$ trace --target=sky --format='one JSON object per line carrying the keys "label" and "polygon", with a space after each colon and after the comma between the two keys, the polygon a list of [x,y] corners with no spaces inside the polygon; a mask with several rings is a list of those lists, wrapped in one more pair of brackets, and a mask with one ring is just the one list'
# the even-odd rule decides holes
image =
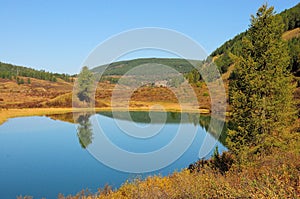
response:
{"label": "sky", "polygon": [[[250,15],[255,13],[260,6],[265,3],[275,7],[277,13],[296,5],[300,1],[294,0],[226,0],[197,0],[181,1],[177,0],[125,1],[110,0],[62,1],[54,0],[50,1],[32,0],[23,1],[7,0],[0,0],[0,61],[54,72],[74,74],[79,72],[82,64],[90,53],[100,44],[109,38],[122,32],[137,28],[152,27],[166,28],[177,31],[191,38],[203,47],[208,54],[232,37],[248,28],[250,23]],[[126,58],[149,57],[166,57],[167,55],[154,52],[143,54],[135,54]]]}

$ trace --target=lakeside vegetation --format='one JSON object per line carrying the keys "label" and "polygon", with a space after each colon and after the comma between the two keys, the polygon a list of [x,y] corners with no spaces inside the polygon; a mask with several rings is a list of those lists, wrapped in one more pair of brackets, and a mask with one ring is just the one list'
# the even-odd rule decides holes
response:
{"label": "lakeside vegetation", "polygon": [[[235,65],[229,79],[229,103],[232,109],[232,115],[229,125],[230,130],[227,138],[228,152],[221,154],[215,153],[210,161],[199,160],[188,168],[165,177],[159,176],[154,176],[143,179],[137,179],[126,182],[116,191],[107,186],[95,193],[83,191],[74,196],[67,196],[66,198],[194,198],[300,198],[300,134],[299,115],[297,118],[293,93],[297,84],[293,79],[292,73],[297,77],[299,70],[299,37],[295,37],[286,41],[282,37],[283,32],[290,29],[285,28],[300,27],[296,17],[299,9],[299,4],[295,8],[290,9],[279,15],[275,15],[272,7],[262,6],[251,20],[251,25],[248,31],[239,35],[215,53],[217,63],[223,73],[228,72],[228,67]],[[50,109],[17,109],[13,112],[2,110],[0,117],[0,123],[5,120],[5,116],[12,117],[24,116],[33,114],[38,115],[49,114]],[[72,95],[68,93],[64,95],[66,103],[59,104],[63,99],[53,98],[46,102],[50,106],[63,106],[70,101]],[[86,103],[91,101],[87,94],[88,88],[82,88],[78,93],[81,102]],[[72,109],[53,109],[53,114],[72,111]],[[141,110],[151,103],[144,102],[135,108]],[[191,71],[186,71],[196,83],[201,77],[194,77]],[[103,99],[104,94],[98,91],[97,98]],[[124,73],[123,69],[118,70],[110,74]],[[147,88],[142,88],[140,92],[144,94],[148,92]],[[84,140],[81,145],[85,147],[90,143]],[[101,110],[109,109],[109,104],[105,104]],[[167,91],[162,88],[154,88],[162,92]],[[58,198],[65,198],[61,193]],[[161,100],[167,103],[170,99]],[[202,97],[206,97],[202,89]],[[295,19],[295,23],[290,22]],[[110,95],[106,93],[106,97]]]}
{"label": "lakeside vegetation", "polygon": [[[299,119],[296,115],[295,105],[292,94],[296,86],[288,69],[290,59],[287,44],[282,38],[284,27],[280,16],[274,14],[274,8],[263,5],[251,19],[251,25],[247,34],[242,40],[241,49],[244,53],[234,57],[235,68],[230,76],[229,95],[229,102],[233,109],[233,113],[230,122],[227,143],[229,151],[221,155],[216,152],[210,161],[200,160],[184,170],[165,177],[154,176],[143,179],[137,179],[125,183],[116,191],[107,186],[96,194],[83,191],[74,196],[68,196],[67,198],[169,198],[300,198],[300,130]],[[58,198],[65,198],[62,194]]]}

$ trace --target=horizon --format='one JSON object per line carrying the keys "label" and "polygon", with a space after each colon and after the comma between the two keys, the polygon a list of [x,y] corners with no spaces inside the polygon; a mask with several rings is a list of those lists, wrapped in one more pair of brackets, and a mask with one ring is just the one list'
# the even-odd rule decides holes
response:
{"label": "horizon", "polygon": [[[96,46],[115,35],[133,29],[147,27],[159,27],[177,31],[191,38],[203,47],[208,55],[222,44],[236,35],[248,29],[250,21],[250,15],[255,13],[260,6],[267,2],[262,0],[257,2],[240,2],[236,0],[226,4],[220,0],[205,2],[174,3],[167,1],[162,3],[134,2],[130,4],[122,2],[94,2],[90,3],[66,2],[40,2],[36,1],[20,2],[14,5],[5,1],[0,9],[1,23],[5,29],[0,41],[2,48],[0,55],[0,62],[58,73],[75,74],[79,72],[85,59]],[[180,58],[168,53],[155,51],[130,53],[115,61],[123,61],[142,58]],[[269,7],[273,5],[277,14],[298,4],[298,1],[280,2],[273,0],[268,2]],[[100,66],[108,63],[99,63]]]}

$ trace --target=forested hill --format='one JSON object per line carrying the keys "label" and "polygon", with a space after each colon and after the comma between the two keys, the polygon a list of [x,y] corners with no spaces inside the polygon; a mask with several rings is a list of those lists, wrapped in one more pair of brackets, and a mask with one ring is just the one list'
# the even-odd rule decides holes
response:
{"label": "forested hill", "polygon": [[[190,60],[188,61],[184,59],[174,58],[142,58],[138,59],[130,60],[116,62],[109,64],[108,68],[105,71],[103,75],[122,75],[124,74],[131,69],[135,68],[134,67],[142,65],[151,63],[152,64],[160,64],[171,67],[177,71],[183,73],[187,73],[194,69],[193,64],[192,66],[190,62],[194,63],[198,65],[201,65],[201,61]],[[104,68],[105,70],[105,65],[92,69],[93,72],[99,72],[97,73],[103,72]]]}
{"label": "forested hill", "polygon": [[4,63],[0,62],[0,78],[6,79],[15,80],[19,83],[21,83],[25,80],[19,77],[37,78],[36,79],[46,80],[54,82],[56,82],[58,78],[68,82],[72,81],[72,77],[70,75],[66,74],[61,74],[57,73],[47,72],[44,70],[36,70],[31,68]]}
{"label": "forested hill", "polygon": [[[291,57],[289,69],[297,76],[300,76],[300,32],[300,2],[297,5],[278,14],[282,19],[285,26],[284,29],[286,33],[283,35],[288,35],[288,37],[282,37],[287,40]],[[239,34],[232,39],[228,40],[222,45],[210,54],[213,57],[217,57],[215,60],[216,64],[221,68],[222,72],[226,72],[228,68],[233,62],[229,55],[231,53],[236,55],[240,55],[242,43],[242,38],[247,35],[247,31],[246,31]]]}

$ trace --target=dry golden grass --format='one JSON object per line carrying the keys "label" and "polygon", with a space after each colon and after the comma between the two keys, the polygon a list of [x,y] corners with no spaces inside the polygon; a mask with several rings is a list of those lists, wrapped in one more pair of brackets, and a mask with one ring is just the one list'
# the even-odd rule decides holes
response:
{"label": "dry golden grass", "polygon": [[7,119],[12,118],[18,117],[33,116],[39,116],[55,114],[61,114],[71,112],[73,111],[72,108],[37,108],[31,109],[26,108],[22,109],[0,109],[0,124],[4,123]]}
{"label": "dry golden grass", "polygon": [[284,40],[288,40],[293,38],[298,37],[300,36],[300,28],[295,28],[295,29],[287,31],[284,33],[283,33],[282,37]]}
{"label": "dry golden grass", "polygon": [[[256,198],[273,198],[277,199],[286,198],[300,198],[300,158],[299,151],[292,151],[288,152],[280,151],[275,151],[272,155],[262,158],[264,159],[257,158],[251,166],[244,167],[241,171],[234,166],[223,175],[208,165],[204,165],[199,172],[191,172],[186,169],[165,177],[157,176],[149,177],[143,180],[139,179],[124,183],[119,189],[113,190],[107,187],[101,190],[96,194],[87,194],[81,192],[75,196],[67,196],[67,198],[72,199],[80,198],[85,199],[136,199],[143,198],[147,199],[158,198],[172,198],[176,199],[183,198]],[[64,195],[60,195],[59,199],[64,199]]]}
{"label": "dry golden grass", "polygon": [[[31,78],[31,84],[27,84],[27,83],[19,85],[15,82],[17,81],[2,79],[0,77],[0,108],[19,108],[40,107],[41,103],[54,98],[58,96],[66,93],[71,92],[73,87],[71,83],[63,82],[52,82]],[[23,77],[26,83],[27,78]]]}

